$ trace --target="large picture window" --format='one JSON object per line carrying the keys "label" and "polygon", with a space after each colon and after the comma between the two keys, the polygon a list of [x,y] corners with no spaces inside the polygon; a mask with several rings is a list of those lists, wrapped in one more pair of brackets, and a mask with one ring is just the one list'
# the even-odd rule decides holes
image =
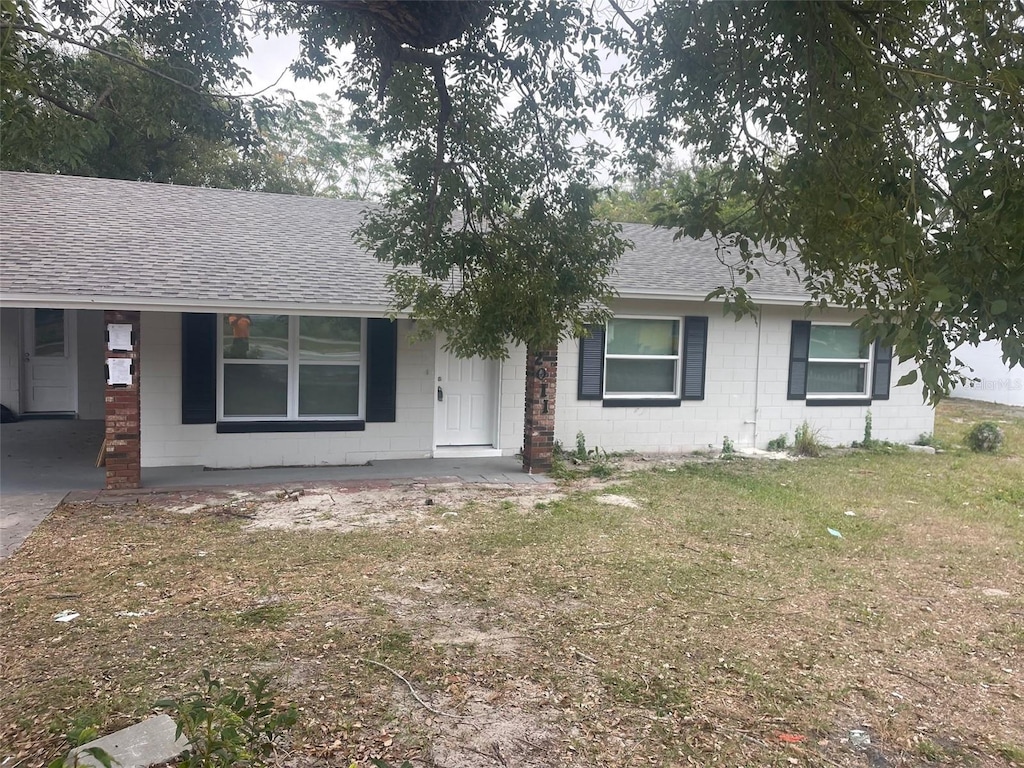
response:
{"label": "large picture window", "polygon": [[365,322],[358,318],[273,315],[232,313],[221,316],[220,329],[222,371],[221,412],[223,419],[340,420],[361,418],[364,375]]}

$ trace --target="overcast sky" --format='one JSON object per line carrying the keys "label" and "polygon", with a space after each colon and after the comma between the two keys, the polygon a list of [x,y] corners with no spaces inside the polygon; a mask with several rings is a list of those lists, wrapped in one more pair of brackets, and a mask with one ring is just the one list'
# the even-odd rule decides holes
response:
{"label": "overcast sky", "polygon": [[255,93],[269,87],[268,95],[279,89],[291,90],[299,99],[318,100],[319,94],[327,94],[332,98],[338,89],[338,84],[329,80],[321,83],[307,80],[295,80],[288,69],[292,61],[299,55],[300,43],[297,34],[267,39],[259,36],[251,41],[252,53],[244,65],[250,71],[251,85],[243,92]]}

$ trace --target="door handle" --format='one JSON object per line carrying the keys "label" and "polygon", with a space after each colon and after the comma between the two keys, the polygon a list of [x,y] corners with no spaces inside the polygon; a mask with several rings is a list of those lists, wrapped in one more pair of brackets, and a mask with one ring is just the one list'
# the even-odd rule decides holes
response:
{"label": "door handle", "polygon": [[443,402],[444,398],[444,395],[443,390],[441,386],[437,386],[437,398],[438,402]]}

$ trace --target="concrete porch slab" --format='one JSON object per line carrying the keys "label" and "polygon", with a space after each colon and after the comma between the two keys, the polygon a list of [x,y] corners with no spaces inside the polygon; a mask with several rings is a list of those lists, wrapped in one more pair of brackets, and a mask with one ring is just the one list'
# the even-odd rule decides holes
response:
{"label": "concrete porch slab", "polygon": [[424,483],[459,482],[509,485],[551,483],[547,475],[524,473],[520,459],[512,456],[465,457],[375,461],[365,465],[322,467],[277,467],[231,470],[206,470],[200,466],[156,467],[142,469],[142,490],[103,492],[105,472],[94,464],[103,436],[103,421],[35,420],[3,425],[0,440],[0,560],[10,557],[47,515],[71,492],[76,501],[122,500],[133,495],[143,498],[156,493],[191,489],[325,484],[370,486],[378,482],[383,487],[403,483]]}

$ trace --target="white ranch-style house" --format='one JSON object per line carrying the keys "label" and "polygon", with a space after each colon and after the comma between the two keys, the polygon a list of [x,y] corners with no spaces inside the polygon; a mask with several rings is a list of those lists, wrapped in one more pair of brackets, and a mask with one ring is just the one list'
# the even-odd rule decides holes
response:
{"label": "white ranch-style house", "polygon": [[543,470],[552,438],[570,446],[581,431],[589,444],[611,451],[676,452],[721,446],[727,436],[737,448],[757,448],[807,422],[832,444],[860,440],[869,408],[876,438],[908,443],[933,428],[933,414],[917,387],[894,386],[907,367],[895,365],[887,348],[863,344],[846,311],[807,312],[801,283],[781,269],[767,269],[748,289],[760,307],[756,316],[736,321],[703,297],[731,278],[711,243],[684,239],[644,225],[623,225],[623,235],[635,244],[620,261],[613,281],[619,295],[607,325],[532,360],[519,348],[502,361],[454,358],[437,338],[413,341],[414,320],[390,320],[386,266],[356,246],[352,237],[365,203],[66,176],[3,172],[0,177],[4,221],[0,235],[0,402],[22,415],[106,419],[107,487],[137,487],[142,466],[199,465],[213,468],[359,464],[380,459],[525,454],[528,469]]}

